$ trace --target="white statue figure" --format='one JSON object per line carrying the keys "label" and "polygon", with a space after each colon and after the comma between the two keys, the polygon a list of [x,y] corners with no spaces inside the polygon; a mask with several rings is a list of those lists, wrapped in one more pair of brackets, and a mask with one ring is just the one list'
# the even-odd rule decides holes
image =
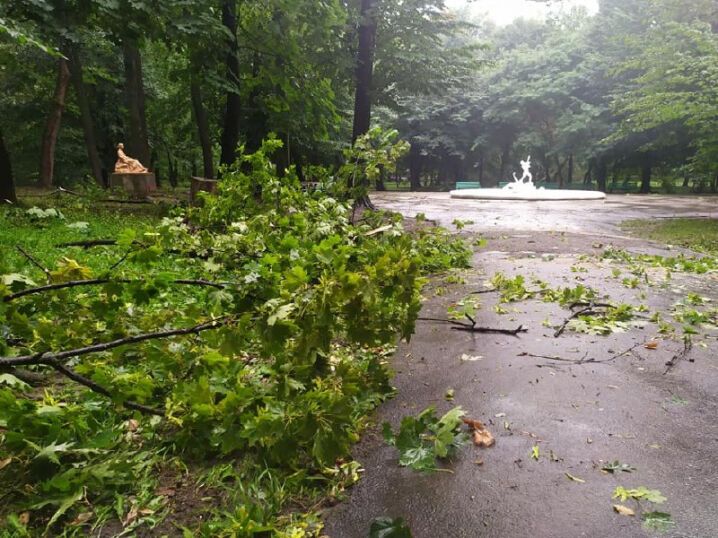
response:
{"label": "white statue figure", "polygon": [[[516,182],[522,183],[527,182],[525,183],[533,184],[533,177],[530,171],[531,165],[531,156],[529,155],[526,161],[521,160],[521,165],[523,173],[521,179],[517,178],[515,173],[513,173],[513,177]],[[529,181],[524,181],[527,179]]]}
{"label": "white statue figure", "polygon": [[518,178],[514,172],[513,175],[514,182],[507,184],[504,188],[508,190],[517,191],[535,191],[536,188],[533,182],[533,176],[530,171],[531,165],[531,156],[529,155],[526,160],[521,160],[521,165],[523,172],[522,178]]}

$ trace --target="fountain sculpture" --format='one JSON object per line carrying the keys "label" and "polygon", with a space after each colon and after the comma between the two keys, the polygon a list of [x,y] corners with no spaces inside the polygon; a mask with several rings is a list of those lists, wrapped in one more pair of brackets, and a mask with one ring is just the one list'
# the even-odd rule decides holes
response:
{"label": "fountain sculpture", "polygon": [[537,188],[533,181],[533,176],[530,171],[531,165],[531,159],[529,155],[526,160],[521,162],[523,174],[520,178],[513,174],[514,181],[501,188],[453,190],[450,194],[451,198],[466,199],[501,200],[553,201],[564,200],[602,200],[606,198],[605,193],[598,191],[553,189]]}

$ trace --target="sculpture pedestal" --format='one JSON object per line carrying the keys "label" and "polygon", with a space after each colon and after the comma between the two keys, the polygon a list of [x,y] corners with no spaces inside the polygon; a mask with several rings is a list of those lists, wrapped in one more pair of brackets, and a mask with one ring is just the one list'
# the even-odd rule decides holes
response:
{"label": "sculpture pedestal", "polygon": [[204,192],[215,193],[217,189],[218,180],[196,177],[192,177],[189,196],[189,203],[196,206],[199,201],[197,197],[198,192],[202,191]]}
{"label": "sculpture pedestal", "polygon": [[121,188],[133,199],[144,199],[151,193],[157,191],[156,181],[154,173],[147,172],[145,173],[113,173],[110,177],[110,188]]}

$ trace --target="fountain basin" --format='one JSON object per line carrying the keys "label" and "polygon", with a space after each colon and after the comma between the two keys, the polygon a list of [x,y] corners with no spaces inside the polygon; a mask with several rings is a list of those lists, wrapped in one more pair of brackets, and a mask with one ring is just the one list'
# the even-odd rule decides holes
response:
{"label": "fountain basin", "polygon": [[605,200],[606,194],[599,191],[576,190],[520,189],[522,190],[500,189],[465,189],[463,190],[454,190],[450,192],[451,198],[462,199],[493,200],[547,201],[597,200]]}

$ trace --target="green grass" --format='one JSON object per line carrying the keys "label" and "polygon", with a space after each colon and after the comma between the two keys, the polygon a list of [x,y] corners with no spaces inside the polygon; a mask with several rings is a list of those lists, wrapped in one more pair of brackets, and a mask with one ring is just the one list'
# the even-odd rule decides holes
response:
{"label": "green grass", "polygon": [[701,219],[679,218],[678,219],[654,220],[636,220],[624,222],[621,228],[635,235],[668,244],[689,248],[701,252],[714,254],[718,253],[718,219]]}
{"label": "green grass", "polygon": [[[51,268],[55,266],[57,261],[65,256],[77,259],[92,268],[98,270],[108,269],[123,253],[116,247],[100,247],[88,249],[73,247],[59,247],[60,243],[74,242],[92,239],[115,239],[123,229],[131,228],[137,230],[139,235],[152,229],[152,224],[158,221],[158,216],[144,208],[138,212],[116,207],[90,209],[74,204],[60,204],[56,206],[64,216],[64,219],[56,217],[36,218],[27,213],[27,208],[0,208],[0,247],[4,255],[0,258],[0,272],[23,272],[41,277],[41,273],[16,247],[21,247],[46,267]],[[42,200],[31,200],[27,207],[43,207]],[[83,230],[72,226],[79,222],[86,222],[87,226]]]}

